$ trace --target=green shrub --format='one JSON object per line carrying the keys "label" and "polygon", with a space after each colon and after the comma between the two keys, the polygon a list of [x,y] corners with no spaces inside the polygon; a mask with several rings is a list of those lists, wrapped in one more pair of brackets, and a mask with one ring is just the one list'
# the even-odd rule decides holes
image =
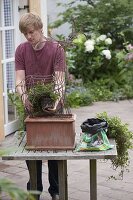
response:
{"label": "green shrub", "polygon": [[71,92],[72,93],[67,94],[66,98],[67,98],[68,105],[71,107],[75,107],[86,106],[92,104],[92,97],[89,92],[89,91],[86,90],[86,91],[75,90]]}
{"label": "green shrub", "polygon": [[64,12],[60,13],[59,12],[59,17],[54,23],[50,24],[51,29],[52,28],[56,28],[68,22],[70,23],[71,27],[73,27],[76,32],[82,32],[88,35],[89,35],[93,32],[101,34],[109,34],[112,39],[113,39],[114,43],[113,42],[114,49],[119,48],[123,46],[124,39],[125,37],[126,41],[132,42],[133,40],[132,18],[133,8],[133,1],[131,0],[102,0],[98,1],[94,0],[86,0],[86,4],[85,1],[81,0],[73,0],[69,2],[71,3],[59,3],[58,6],[63,6],[64,8]]}
{"label": "green shrub", "polygon": [[[79,1],[72,1],[68,4],[59,3],[65,7],[65,11],[59,14],[60,19],[55,22],[51,27],[58,27],[63,24],[67,22],[71,24],[72,29],[77,36],[73,41],[75,45],[71,48],[67,48],[67,61],[70,73],[74,74],[77,79],[82,78],[84,83],[90,82],[94,82],[96,80],[100,81],[101,78],[106,80],[109,79],[111,83],[113,82],[112,88],[106,89],[106,85],[101,85],[98,92],[95,90],[97,96],[96,100],[103,100],[107,98],[104,97],[102,98],[104,88],[108,97],[110,100],[111,91],[114,99],[122,99],[127,97],[132,98],[132,94],[133,86],[129,88],[128,85],[132,85],[133,79],[131,76],[133,77],[133,62],[125,62],[125,56],[128,52],[126,46],[128,43],[132,43],[133,39],[132,19],[133,7],[133,0],[102,0],[98,1],[92,0],[86,0],[83,5],[83,0]],[[95,49],[91,52],[86,52],[84,42],[89,39],[94,39],[95,43]],[[96,42],[98,36],[104,35],[103,34],[112,39],[112,45],[105,45],[104,41],[101,41],[101,44]],[[105,59],[101,54],[103,48],[106,50],[110,50],[111,54],[111,59]],[[118,94],[117,98],[117,91],[119,90]],[[127,86],[128,90],[126,91]],[[82,33],[84,34],[77,34]]]}
{"label": "green shrub", "polygon": [[66,100],[69,106],[71,107],[75,107],[86,106],[92,104],[93,100],[94,101],[92,96],[90,92],[83,84],[81,80],[77,80],[72,77],[72,79],[68,81],[68,84],[66,86]]}
{"label": "green shrub", "polygon": [[10,93],[8,90],[8,96],[9,100],[13,106],[15,106],[17,114],[19,118],[20,123],[19,124],[19,130],[24,130],[24,124],[25,114],[25,110],[21,99],[20,95],[16,92],[11,91]]}

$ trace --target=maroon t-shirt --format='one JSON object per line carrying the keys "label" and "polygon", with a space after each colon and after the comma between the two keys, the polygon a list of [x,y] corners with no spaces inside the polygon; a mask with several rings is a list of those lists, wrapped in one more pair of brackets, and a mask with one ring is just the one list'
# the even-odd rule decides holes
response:
{"label": "maroon t-shirt", "polygon": [[34,50],[30,43],[28,42],[23,43],[18,46],[15,53],[15,65],[16,71],[19,70],[25,70],[25,74],[26,76],[33,75],[39,75],[44,76],[51,75],[56,71],[65,71],[66,66],[65,59],[65,55],[64,50],[59,43],[58,43],[54,41],[46,41],[45,45],[44,46],[41,50]]}

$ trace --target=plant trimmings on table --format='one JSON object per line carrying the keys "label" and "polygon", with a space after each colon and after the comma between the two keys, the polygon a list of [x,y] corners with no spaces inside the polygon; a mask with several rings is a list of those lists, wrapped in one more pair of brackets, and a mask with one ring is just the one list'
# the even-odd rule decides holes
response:
{"label": "plant trimmings on table", "polygon": [[[129,152],[128,152],[132,147],[132,143],[133,135],[132,131],[129,130],[128,125],[127,123],[123,123],[119,117],[115,116],[110,117],[106,112],[102,112],[104,113],[98,113],[97,116],[98,118],[106,120],[108,123],[108,129],[107,134],[108,138],[114,138],[116,142],[117,151],[117,155],[116,158],[112,159],[112,165],[115,170],[118,169],[120,169],[119,176],[122,177],[124,172],[127,168],[130,162],[129,159]],[[115,179],[117,177],[112,176],[110,177]]]}

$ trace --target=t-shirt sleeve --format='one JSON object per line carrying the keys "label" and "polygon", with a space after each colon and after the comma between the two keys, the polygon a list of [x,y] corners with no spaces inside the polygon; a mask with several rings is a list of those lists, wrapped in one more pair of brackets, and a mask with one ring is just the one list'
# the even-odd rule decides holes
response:
{"label": "t-shirt sleeve", "polygon": [[65,73],[66,69],[66,63],[65,52],[63,48],[60,44],[58,44],[56,53],[55,58],[54,67],[54,71],[64,71]]}
{"label": "t-shirt sleeve", "polygon": [[21,45],[19,45],[16,50],[15,53],[15,68],[16,72],[18,70],[25,70],[25,66],[24,57],[23,53],[24,55],[23,51],[24,52],[23,46]]}

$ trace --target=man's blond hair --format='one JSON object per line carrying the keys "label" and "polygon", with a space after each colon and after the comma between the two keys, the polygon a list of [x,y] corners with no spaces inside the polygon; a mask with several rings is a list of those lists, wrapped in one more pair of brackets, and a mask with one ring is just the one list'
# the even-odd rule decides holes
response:
{"label": "man's blond hair", "polygon": [[41,18],[39,17],[40,16],[34,13],[25,13],[25,15],[24,13],[20,19],[19,24],[19,29],[22,33],[26,33],[28,29],[29,26],[33,26],[36,30],[41,29],[43,28],[43,24]]}

